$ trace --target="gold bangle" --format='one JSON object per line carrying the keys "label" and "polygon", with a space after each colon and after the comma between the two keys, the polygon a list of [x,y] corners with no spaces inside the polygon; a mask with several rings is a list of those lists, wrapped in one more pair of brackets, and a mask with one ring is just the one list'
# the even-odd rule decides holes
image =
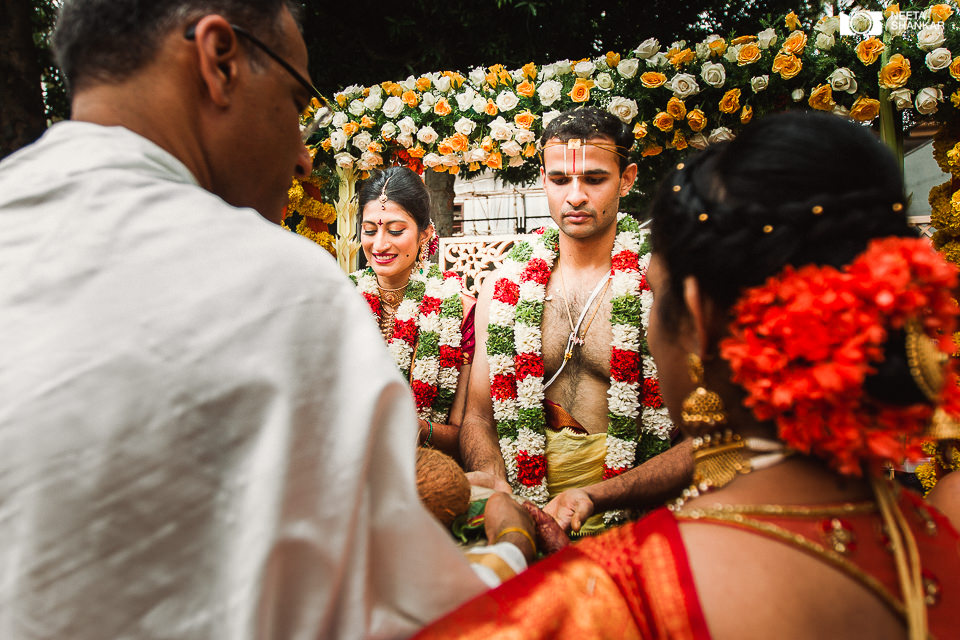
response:
{"label": "gold bangle", "polygon": [[537,556],[537,548],[533,538],[528,531],[519,527],[507,527],[499,532],[494,541],[494,545],[505,535],[509,533],[520,533],[530,542],[534,556]]}

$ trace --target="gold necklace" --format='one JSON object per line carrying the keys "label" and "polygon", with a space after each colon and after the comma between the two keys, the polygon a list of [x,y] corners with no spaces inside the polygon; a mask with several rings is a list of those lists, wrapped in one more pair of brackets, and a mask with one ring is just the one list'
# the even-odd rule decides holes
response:
{"label": "gold necklace", "polygon": [[389,341],[393,333],[396,312],[403,299],[406,289],[410,281],[400,287],[393,289],[386,289],[377,284],[381,304],[380,327],[381,333],[385,341]]}
{"label": "gold necklace", "polygon": [[589,329],[597,315],[602,305],[603,298],[610,283],[610,279],[609,275],[604,275],[606,282],[598,297],[597,304],[594,311],[582,332],[578,333],[573,321],[569,303],[566,292],[562,268],[558,268],[561,284],[561,294],[567,314],[570,328],[570,335],[568,341],[568,347],[564,354],[564,361],[569,360],[573,354],[573,348],[576,344],[581,346],[585,344],[585,337]]}

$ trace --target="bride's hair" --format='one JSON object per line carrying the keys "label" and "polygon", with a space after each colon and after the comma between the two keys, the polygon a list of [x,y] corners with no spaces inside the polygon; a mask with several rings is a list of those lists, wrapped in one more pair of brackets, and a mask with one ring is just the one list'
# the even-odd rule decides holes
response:
{"label": "bride's hair", "polygon": [[362,212],[366,204],[372,201],[376,202],[383,193],[389,201],[393,201],[414,218],[419,232],[426,230],[430,224],[430,200],[429,193],[423,181],[418,174],[406,167],[393,166],[375,173],[360,185],[358,192],[359,210]]}

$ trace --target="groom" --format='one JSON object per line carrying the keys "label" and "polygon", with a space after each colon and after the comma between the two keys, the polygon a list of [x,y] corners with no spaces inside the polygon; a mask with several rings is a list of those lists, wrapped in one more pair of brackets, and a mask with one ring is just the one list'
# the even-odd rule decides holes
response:
{"label": "groom", "polygon": [[[511,254],[515,260],[484,281],[476,311],[478,346],[471,376],[467,410],[461,433],[461,447],[467,469],[486,472],[511,485],[514,491],[541,504],[566,529],[591,534],[604,528],[602,511],[659,505],[687,484],[692,470],[688,446],[669,447],[672,432],[662,411],[642,407],[641,358],[639,343],[639,277],[621,262],[645,265],[641,238],[635,222],[627,216],[618,222],[619,199],[630,191],[639,169],[626,158],[634,137],[615,116],[594,107],[579,107],[558,115],[545,129],[540,141],[543,163],[541,173],[552,219],[560,230],[549,230],[531,246],[521,245]],[[613,299],[633,301],[633,313],[618,315]],[[524,310],[514,314],[517,305],[528,305],[540,323],[524,324]],[[644,453],[665,451],[643,463]]]}

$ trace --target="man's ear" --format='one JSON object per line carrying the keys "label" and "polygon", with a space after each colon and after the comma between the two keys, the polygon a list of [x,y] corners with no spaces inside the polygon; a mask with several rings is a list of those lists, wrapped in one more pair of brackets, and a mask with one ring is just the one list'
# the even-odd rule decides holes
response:
{"label": "man's ear", "polygon": [[684,287],[683,295],[688,314],[692,324],[694,344],[684,345],[702,358],[712,348],[714,339],[713,332],[715,317],[715,308],[712,302],[701,294],[697,280],[692,276],[686,276],[683,283]]}
{"label": "man's ear", "polygon": [[635,163],[629,163],[624,169],[621,174],[619,194],[621,198],[627,195],[631,189],[636,179],[638,171],[638,165]]}
{"label": "man's ear", "polygon": [[239,66],[238,62],[239,44],[236,34],[226,19],[218,15],[208,15],[201,19],[195,27],[195,42],[197,49],[199,70],[203,83],[212,102],[218,106],[225,107],[230,104],[234,87],[237,81]]}

